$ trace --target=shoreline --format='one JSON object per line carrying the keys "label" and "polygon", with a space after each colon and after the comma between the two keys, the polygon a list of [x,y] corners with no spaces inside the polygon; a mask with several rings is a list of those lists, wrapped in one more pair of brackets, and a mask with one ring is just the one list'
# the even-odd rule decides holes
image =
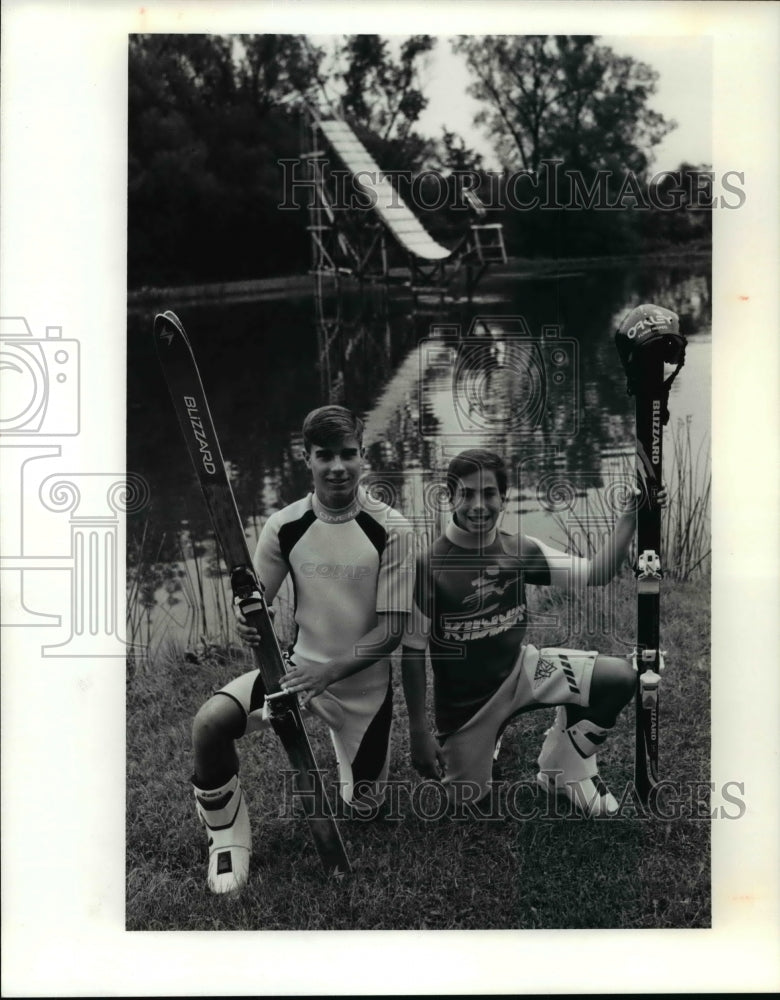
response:
{"label": "shoreline", "polygon": [[[221,301],[262,300],[313,296],[315,292],[315,276],[310,273],[179,286],[144,287],[127,291],[127,308],[140,308],[163,300],[190,303]],[[511,257],[506,264],[491,264],[481,282],[488,283],[498,277],[513,276],[520,279],[571,275],[572,270],[591,271],[623,265],[638,261],[660,265],[672,265],[696,259],[709,259],[712,253],[711,244],[693,246],[682,251],[656,250],[645,253],[590,257],[554,258],[533,258]],[[390,286],[403,289],[404,285],[398,281],[408,273],[406,268],[392,268],[390,274]],[[350,275],[339,275],[340,280],[358,285],[358,281]]]}

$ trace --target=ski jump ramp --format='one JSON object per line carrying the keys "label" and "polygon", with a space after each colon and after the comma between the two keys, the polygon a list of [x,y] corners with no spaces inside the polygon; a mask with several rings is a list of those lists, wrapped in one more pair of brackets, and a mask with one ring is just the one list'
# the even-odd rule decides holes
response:
{"label": "ski jump ramp", "polygon": [[356,183],[373,199],[374,210],[400,245],[409,253],[426,261],[442,261],[452,257],[453,252],[437,243],[425,229],[394,188],[347,123],[339,120],[319,121],[319,129],[352,175]]}
{"label": "ski jump ramp", "polygon": [[[347,122],[336,116],[322,116],[310,106],[308,112],[310,143],[304,158],[308,160],[316,194],[314,204],[310,206],[310,231],[313,249],[313,272],[321,274],[349,273],[362,279],[387,281],[399,279],[396,267],[391,277],[391,247],[387,244],[386,235],[390,236],[404,254],[409,284],[413,290],[443,289],[462,267],[466,273],[466,283],[470,293],[491,262],[506,262],[501,223],[472,222],[450,250],[435,240],[406,203]],[[356,188],[370,198],[370,211],[349,209],[335,202],[328,180],[328,162],[324,150],[329,147],[349,173]],[[474,193],[469,191],[469,205],[481,221],[487,215],[486,210]]]}

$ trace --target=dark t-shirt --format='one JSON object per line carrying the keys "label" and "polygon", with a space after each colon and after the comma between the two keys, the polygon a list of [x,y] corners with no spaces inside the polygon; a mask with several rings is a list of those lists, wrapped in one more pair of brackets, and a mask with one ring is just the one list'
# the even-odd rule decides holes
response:
{"label": "dark t-shirt", "polygon": [[527,623],[525,584],[564,584],[575,573],[582,573],[584,560],[558,553],[531,537],[497,532],[482,545],[453,523],[416,562],[415,605],[406,644],[417,649],[429,648],[434,677],[434,701],[437,730],[443,736],[459,728],[486,703],[510,673],[516,661],[525,635]]}

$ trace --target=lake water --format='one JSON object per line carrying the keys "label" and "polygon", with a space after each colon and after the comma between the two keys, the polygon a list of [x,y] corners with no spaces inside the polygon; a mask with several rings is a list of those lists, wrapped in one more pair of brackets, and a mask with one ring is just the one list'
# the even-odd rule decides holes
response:
{"label": "lake water", "polygon": [[[512,471],[506,525],[549,541],[561,542],[560,517],[582,516],[583,505],[612,484],[625,481],[633,450],[633,402],[612,339],[617,320],[631,306],[648,301],[677,310],[688,341],[686,363],[672,388],[665,439],[665,476],[674,477],[671,436],[690,438],[700,488],[708,475],[711,359],[711,289],[709,261],[702,259],[669,266],[623,266],[545,277],[488,273],[471,301],[413,301],[407,289],[346,289],[337,301],[327,296],[318,309],[311,294],[247,301],[180,306],[175,300],[158,303],[179,313],[193,346],[251,544],[265,515],[306,493],[310,485],[300,455],[300,427],[307,410],[331,400],[359,411],[366,421],[367,479],[375,495],[413,517],[419,532],[429,537],[439,529],[444,510],[437,485],[449,457],[466,447],[487,447],[503,454]],[[128,314],[128,470],[142,475],[150,485],[151,501],[145,513],[129,519],[129,566],[155,564],[155,636],[169,629],[216,631],[220,622],[211,600],[196,602],[189,592],[202,587],[192,552],[212,554],[207,578],[218,581],[204,508],[151,341],[154,309],[136,308]],[[161,579],[159,567],[176,561],[184,573],[181,584]],[[215,621],[201,621],[192,603],[210,606]]]}

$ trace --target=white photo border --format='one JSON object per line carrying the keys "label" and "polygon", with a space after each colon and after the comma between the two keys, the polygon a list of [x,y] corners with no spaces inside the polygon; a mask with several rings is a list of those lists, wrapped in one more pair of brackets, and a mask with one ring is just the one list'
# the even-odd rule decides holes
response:
{"label": "white photo border", "polygon": [[738,822],[713,822],[713,928],[693,931],[324,932],[126,932],[124,921],[124,665],[122,659],[44,660],[28,629],[2,629],[3,994],[20,996],[365,993],[489,993],[765,991],[780,987],[778,967],[778,591],[778,295],[778,7],[775,3],[507,3],[301,2],[295,3],[153,0],[141,6],[120,0],[3,0],[0,280],[2,315],[25,315],[36,336],[53,324],[82,344],[83,426],[72,453],[80,472],[122,472],[125,461],[126,182],[128,35],[155,32],[379,31],[395,25],[432,34],[559,31],[620,35],[710,35],[714,46],[714,170],[744,170],[747,200],[740,210],[714,212],[713,427],[713,781],[745,780],[749,813]]}

